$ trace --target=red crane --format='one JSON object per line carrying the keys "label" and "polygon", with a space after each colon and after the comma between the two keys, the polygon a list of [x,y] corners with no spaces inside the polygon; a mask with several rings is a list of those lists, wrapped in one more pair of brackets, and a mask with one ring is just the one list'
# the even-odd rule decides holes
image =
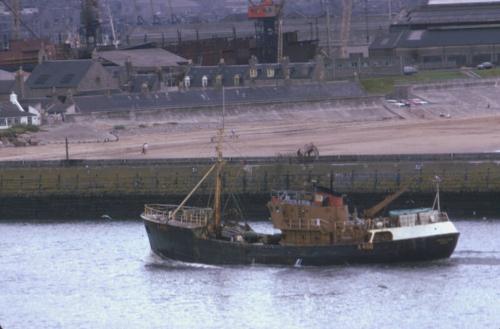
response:
{"label": "red crane", "polygon": [[282,59],[283,55],[283,50],[282,11],[286,0],[277,1],[269,0],[261,0],[260,3],[255,3],[251,0],[249,0],[248,13],[248,18],[255,20],[257,46],[259,59],[264,62],[276,62]]}
{"label": "red crane", "polygon": [[284,0],[279,3],[272,0],[261,0],[260,4],[256,4],[251,0],[249,0],[248,15],[250,19],[276,18],[281,15],[281,10],[284,4]]}

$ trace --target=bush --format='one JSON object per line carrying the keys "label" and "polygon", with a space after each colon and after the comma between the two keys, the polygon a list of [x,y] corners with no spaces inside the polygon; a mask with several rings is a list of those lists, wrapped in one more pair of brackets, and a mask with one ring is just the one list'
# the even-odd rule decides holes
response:
{"label": "bush", "polygon": [[24,125],[18,124],[20,125],[15,125],[8,129],[4,130],[0,130],[0,138],[15,138],[19,135],[23,134],[27,132],[37,132],[41,129],[37,126],[31,125]]}
{"label": "bush", "polygon": [[124,130],[125,128],[125,126],[123,125],[116,125],[112,128],[114,128],[114,130]]}
{"label": "bush", "polygon": [[145,124],[141,124],[140,123],[139,128],[147,128],[147,125]]}

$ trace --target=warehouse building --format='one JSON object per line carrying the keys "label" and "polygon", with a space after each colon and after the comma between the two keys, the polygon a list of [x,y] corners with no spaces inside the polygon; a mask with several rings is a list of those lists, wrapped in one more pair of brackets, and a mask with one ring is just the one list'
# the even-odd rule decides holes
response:
{"label": "warehouse building", "polygon": [[389,34],[380,36],[370,45],[370,58],[384,62],[398,62],[402,65],[416,65],[420,68],[449,68],[465,66],[472,66],[486,61],[498,64],[500,60],[500,1],[472,0],[429,0],[427,4],[416,8],[403,15],[390,27]]}

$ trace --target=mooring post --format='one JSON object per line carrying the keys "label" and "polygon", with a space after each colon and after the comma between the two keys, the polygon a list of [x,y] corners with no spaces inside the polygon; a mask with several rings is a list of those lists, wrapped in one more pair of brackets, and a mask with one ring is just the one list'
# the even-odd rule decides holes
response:
{"label": "mooring post", "polygon": [[68,139],[66,136],[65,140],[65,144],[66,156],[66,161],[70,160],[69,159],[69,150]]}

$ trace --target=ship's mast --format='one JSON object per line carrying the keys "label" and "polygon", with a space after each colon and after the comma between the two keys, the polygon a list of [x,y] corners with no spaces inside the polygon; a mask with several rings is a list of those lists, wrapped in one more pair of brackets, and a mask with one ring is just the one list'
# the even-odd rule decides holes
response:
{"label": "ship's mast", "polygon": [[225,91],[223,86],[222,91],[222,126],[218,131],[216,151],[217,155],[216,174],[215,190],[214,201],[214,213],[215,221],[214,225],[215,233],[217,236],[220,234],[221,220],[221,204],[222,182],[222,170],[224,163],[222,149],[224,134],[224,129],[225,121],[224,123],[225,107]]}

